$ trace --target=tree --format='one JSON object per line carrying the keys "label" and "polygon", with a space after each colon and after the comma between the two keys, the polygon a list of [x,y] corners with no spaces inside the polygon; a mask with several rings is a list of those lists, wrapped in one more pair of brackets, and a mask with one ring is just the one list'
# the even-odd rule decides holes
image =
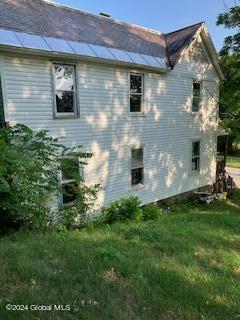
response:
{"label": "tree", "polygon": [[228,12],[223,13],[218,16],[217,21],[217,25],[223,25],[227,28],[237,30],[235,34],[225,38],[224,45],[220,53],[220,62],[222,66],[225,76],[225,81],[221,84],[220,91],[220,109],[221,117],[223,121],[223,126],[228,129],[230,129],[230,141],[240,142],[240,67],[240,34],[239,30],[240,26],[240,7],[236,2],[234,7],[229,8]]}
{"label": "tree", "polygon": [[217,19],[217,25],[223,25],[227,28],[230,29],[235,28],[239,29],[235,35],[228,36],[225,38],[224,45],[221,51],[221,54],[227,54],[231,53],[235,54],[239,54],[240,50],[240,35],[239,31],[240,25],[240,7],[236,2],[234,7],[229,8],[229,11],[224,13],[219,14],[218,18]]}

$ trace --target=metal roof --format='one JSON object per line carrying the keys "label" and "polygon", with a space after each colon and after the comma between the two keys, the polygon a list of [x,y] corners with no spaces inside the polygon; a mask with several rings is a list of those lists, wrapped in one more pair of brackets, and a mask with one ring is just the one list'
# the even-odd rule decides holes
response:
{"label": "metal roof", "polygon": [[0,29],[0,45],[14,47],[37,50],[54,53],[61,53],[93,58],[99,59],[97,58],[113,61],[132,64],[139,66],[145,66],[159,69],[164,70],[168,70],[168,66],[163,58],[155,57],[138,53],[131,52],[124,50],[115,49],[110,47],[94,45],[85,43],[81,43],[76,41],[71,41],[50,37],[36,35],[12,31],[4,29]]}

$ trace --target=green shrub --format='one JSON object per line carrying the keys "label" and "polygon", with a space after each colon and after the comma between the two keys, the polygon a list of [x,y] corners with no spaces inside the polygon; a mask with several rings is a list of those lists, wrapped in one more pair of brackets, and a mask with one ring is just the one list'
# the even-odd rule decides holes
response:
{"label": "green shrub", "polygon": [[[17,228],[21,226],[26,226],[32,228],[44,227],[51,224],[51,213],[48,204],[53,195],[58,195],[61,191],[61,185],[59,179],[59,173],[61,168],[59,159],[63,157],[77,157],[81,165],[85,165],[85,159],[91,157],[92,154],[81,152],[79,145],[75,148],[68,148],[59,143],[57,139],[50,137],[45,130],[36,132],[23,125],[19,124],[15,126],[0,129],[0,232],[6,231],[11,228]],[[64,213],[62,223],[69,227],[74,223],[79,214],[85,214],[93,204],[96,194],[95,186],[91,187],[86,187],[82,178],[76,172],[76,177],[71,177],[76,181],[77,191],[77,195],[73,206],[68,206]],[[66,219],[66,216],[71,216],[71,219]]]}
{"label": "green shrub", "polygon": [[158,219],[162,212],[162,211],[157,204],[147,204],[142,208],[143,214],[143,220],[154,220]]}
{"label": "green shrub", "polygon": [[110,203],[110,204],[103,209],[103,220],[108,223],[113,223],[119,221],[140,221],[142,218],[142,209],[138,206],[140,206],[140,202],[139,198],[131,196],[132,197],[124,198],[120,199]]}

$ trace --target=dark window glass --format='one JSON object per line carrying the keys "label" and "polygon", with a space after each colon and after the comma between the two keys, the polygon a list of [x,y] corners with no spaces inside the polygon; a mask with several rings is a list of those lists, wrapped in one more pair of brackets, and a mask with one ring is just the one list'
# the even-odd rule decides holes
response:
{"label": "dark window glass", "polygon": [[200,102],[201,96],[201,84],[198,82],[193,82],[193,96],[192,107],[192,111],[197,112],[199,109]]}
{"label": "dark window glass", "polygon": [[194,157],[196,158],[192,158],[192,171],[199,171],[199,157]]}
{"label": "dark window glass", "polygon": [[130,77],[130,112],[141,112],[142,110],[142,105],[143,87],[143,76],[141,75],[131,74]]}
{"label": "dark window glass", "polygon": [[143,184],[143,168],[139,168],[137,169],[132,169],[132,185]]}
{"label": "dark window glass", "polygon": [[70,183],[62,184],[62,190],[63,200],[63,204],[66,204],[74,202],[75,199],[76,201],[77,193],[77,188],[78,186],[76,182],[74,182]]}
{"label": "dark window glass", "polygon": [[55,72],[55,81],[56,103],[56,109],[57,113],[74,113],[76,108],[75,107],[76,102],[75,81],[75,70],[74,66],[70,66],[64,65],[60,66],[55,64],[54,68]]}
{"label": "dark window glass", "polygon": [[199,156],[200,150],[200,145],[199,141],[197,142],[193,142],[192,152],[193,158],[195,156]]}
{"label": "dark window glass", "polygon": [[132,95],[130,98],[130,112],[141,112],[142,98],[140,95]]}
{"label": "dark window glass", "polygon": [[74,112],[74,93],[72,92],[65,92],[57,91],[56,94],[57,112],[60,113],[70,113]]}
{"label": "dark window glass", "polygon": [[132,185],[143,184],[143,148],[139,148],[137,149],[132,149],[131,152],[132,159],[131,166],[131,181]]}
{"label": "dark window glass", "polygon": [[198,141],[192,143],[192,171],[199,171],[200,167],[200,142]]}

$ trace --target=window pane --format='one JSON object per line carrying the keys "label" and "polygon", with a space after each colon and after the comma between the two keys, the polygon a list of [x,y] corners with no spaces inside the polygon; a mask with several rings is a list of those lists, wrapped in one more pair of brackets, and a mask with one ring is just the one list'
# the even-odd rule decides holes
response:
{"label": "window pane", "polygon": [[137,168],[143,166],[143,149],[141,148],[139,149],[132,149],[132,168]]}
{"label": "window pane", "polygon": [[74,201],[76,199],[77,195],[77,183],[73,182],[74,183],[70,183],[64,184],[62,185],[63,203],[64,204],[70,203]]}
{"label": "window pane", "polygon": [[75,90],[74,89],[74,74],[73,76],[74,71],[74,67],[70,66],[55,66],[55,82],[56,90],[67,91]]}
{"label": "window pane", "polygon": [[200,158],[198,157],[194,158],[192,158],[192,171],[199,171],[199,166]]}
{"label": "window pane", "polygon": [[132,95],[130,98],[130,112],[141,112],[142,98],[141,96],[137,95]]}
{"label": "window pane", "polygon": [[70,159],[71,158],[67,159],[61,159],[61,166],[62,176],[62,180],[75,179],[77,179],[79,176],[79,160],[78,158],[74,159]]}
{"label": "window pane", "polygon": [[200,97],[193,97],[193,101],[192,108],[193,111],[198,111],[199,109]]}
{"label": "window pane", "polygon": [[57,111],[59,113],[64,113],[68,112],[73,113],[74,111],[74,93],[72,92],[63,92],[59,91],[56,93],[56,97]]}
{"label": "window pane", "polygon": [[140,75],[130,75],[130,93],[142,93],[142,76]]}
{"label": "window pane", "polygon": [[198,82],[193,82],[193,95],[192,110],[194,111],[198,111],[199,109],[200,100],[201,94],[201,84]]}
{"label": "window pane", "polygon": [[193,142],[192,147],[192,154],[193,158],[195,156],[199,156],[200,154],[200,144],[198,140],[197,142]]}
{"label": "window pane", "polygon": [[137,169],[132,169],[132,185],[143,184],[143,168],[139,168]]}
{"label": "window pane", "polygon": [[195,92],[199,92],[200,90],[200,82],[193,82],[193,91]]}

